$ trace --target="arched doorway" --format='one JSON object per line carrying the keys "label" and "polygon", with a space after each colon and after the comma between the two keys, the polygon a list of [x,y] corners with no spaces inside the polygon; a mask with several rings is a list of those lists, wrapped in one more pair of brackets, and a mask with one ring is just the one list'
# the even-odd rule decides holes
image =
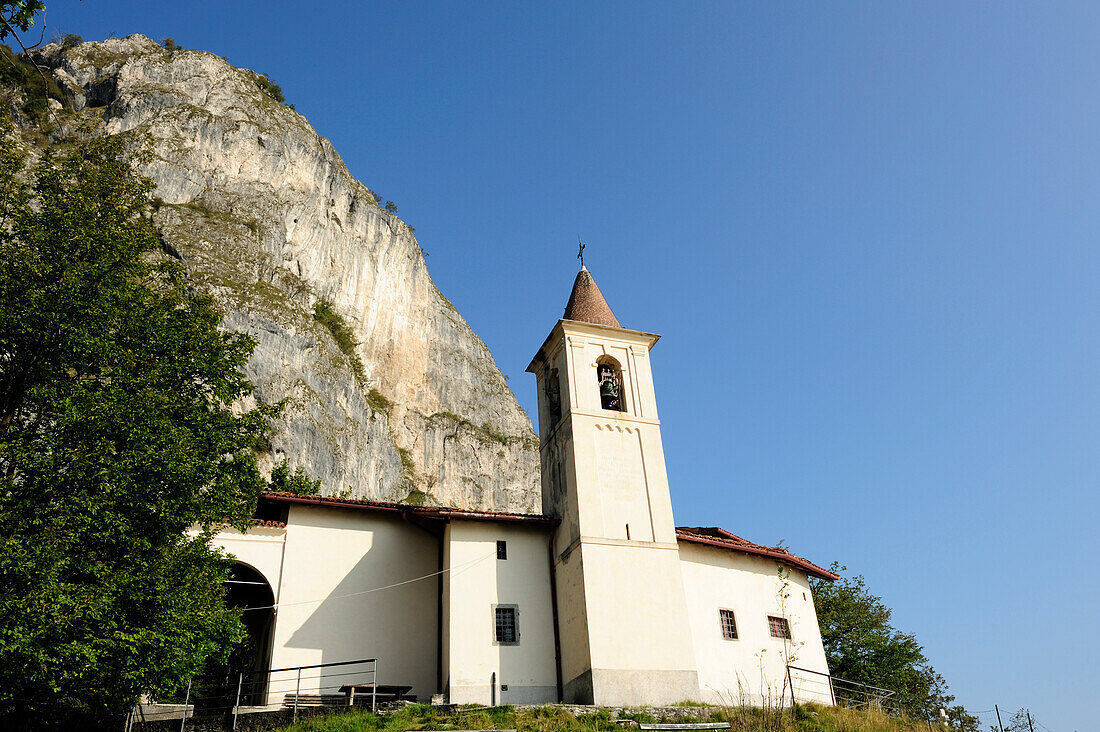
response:
{"label": "arched doorway", "polygon": [[229,660],[230,676],[244,672],[244,682],[242,686],[242,705],[261,705],[265,703],[267,681],[266,673],[271,667],[271,655],[275,616],[273,591],[265,578],[254,568],[239,562],[233,565],[225,584],[227,606],[242,609],[241,618],[247,632],[246,638],[232,653]]}

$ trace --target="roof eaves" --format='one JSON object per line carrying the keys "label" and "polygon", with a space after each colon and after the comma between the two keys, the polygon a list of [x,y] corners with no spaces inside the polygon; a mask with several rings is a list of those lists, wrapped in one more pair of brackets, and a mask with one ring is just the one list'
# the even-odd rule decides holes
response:
{"label": "roof eaves", "polygon": [[275,502],[357,510],[420,515],[426,517],[451,518],[465,520],[490,521],[517,523],[530,523],[552,525],[559,523],[557,519],[540,514],[527,514],[486,511],[471,511],[447,507],[419,506],[359,499],[347,499],[323,496],[307,496],[285,493],[264,493],[260,497]]}
{"label": "roof eaves", "polygon": [[748,554],[769,557],[779,562],[799,569],[813,576],[831,581],[838,580],[839,576],[805,559],[778,547],[766,547],[741,539],[739,543],[694,533],[685,529],[677,528],[677,538],[688,542],[708,545]]}

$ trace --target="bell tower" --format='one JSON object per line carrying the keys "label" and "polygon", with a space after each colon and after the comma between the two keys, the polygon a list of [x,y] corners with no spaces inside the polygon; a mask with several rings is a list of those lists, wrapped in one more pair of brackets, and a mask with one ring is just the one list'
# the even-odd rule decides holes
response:
{"label": "bell tower", "polygon": [[649,357],[658,335],[622,328],[589,272],[582,264],[563,314],[528,367],[537,377],[543,510],[561,520],[553,548],[557,592],[564,702],[590,704],[664,704],[698,697],[699,685],[690,631]]}

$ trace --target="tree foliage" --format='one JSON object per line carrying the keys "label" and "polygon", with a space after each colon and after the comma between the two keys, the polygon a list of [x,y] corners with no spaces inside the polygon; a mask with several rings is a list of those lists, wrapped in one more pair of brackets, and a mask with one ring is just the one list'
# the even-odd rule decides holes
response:
{"label": "tree foliage", "polygon": [[[869,591],[862,576],[843,576],[837,581],[811,580],[820,629],[830,671],[833,676],[860,683],[896,690],[902,709],[921,720],[936,716],[939,708],[946,709],[954,728],[977,731],[978,720],[954,702],[943,677],[933,669],[914,635],[897,630],[891,624],[892,610],[883,604],[882,599]],[[830,570],[841,575],[848,569],[834,562]]]}
{"label": "tree foliage", "polygon": [[0,16],[3,20],[0,24],[0,40],[5,39],[9,34],[16,35],[16,31],[28,31],[34,24],[36,14],[45,11],[45,4],[40,0],[15,0],[7,2],[0,2]]}
{"label": "tree foliage", "polygon": [[223,587],[228,559],[210,547],[210,535],[223,520],[245,529],[264,483],[252,452],[276,409],[262,406],[244,411],[230,408],[253,390],[241,370],[254,347],[250,337],[219,330],[221,315],[211,298],[189,290],[182,270],[163,259],[147,213],[151,182],[136,176],[127,161],[126,142],[117,138],[93,138],[61,151],[45,150],[33,165],[21,150],[9,122],[0,128],[0,355],[0,645],[0,726],[28,727],[47,719],[101,719],[126,712],[141,693],[170,691],[211,658],[224,657],[243,634],[237,611],[225,608]]}

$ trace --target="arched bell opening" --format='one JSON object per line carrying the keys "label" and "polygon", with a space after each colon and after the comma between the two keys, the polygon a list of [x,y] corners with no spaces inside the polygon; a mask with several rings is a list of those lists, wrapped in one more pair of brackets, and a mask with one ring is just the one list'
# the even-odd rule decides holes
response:
{"label": "arched bell opening", "polygon": [[602,409],[622,412],[626,410],[623,392],[623,383],[621,367],[615,359],[608,356],[604,356],[598,359],[596,371]]}
{"label": "arched bell opening", "polygon": [[271,667],[271,654],[275,616],[273,591],[266,579],[255,569],[243,563],[235,563],[225,584],[227,606],[242,609],[241,618],[246,630],[246,637],[230,656],[229,669],[231,676],[243,672],[245,681],[241,684],[241,705],[261,705],[265,703],[267,681],[266,673]]}
{"label": "arched bell opening", "polygon": [[546,379],[545,386],[545,391],[549,417],[551,426],[555,425],[560,419],[562,415],[560,381],[558,369],[555,368],[551,370]]}

